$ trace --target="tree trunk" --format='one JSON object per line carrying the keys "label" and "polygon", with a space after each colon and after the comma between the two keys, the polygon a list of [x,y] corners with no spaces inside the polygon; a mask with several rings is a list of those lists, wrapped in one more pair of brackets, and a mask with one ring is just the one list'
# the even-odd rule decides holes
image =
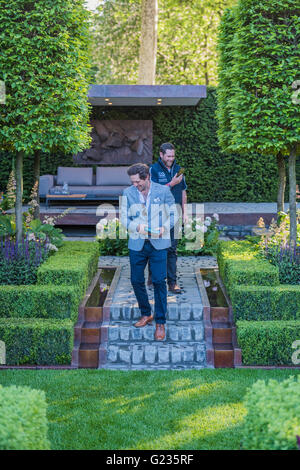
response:
{"label": "tree trunk", "polygon": [[296,201],[296,146],[293,146],[291,150],[290,149],[289,162],[289,203],[290,225],[290,243],[291,247],[295,247],[297,240],[297,224]]}
{"label": "tree trunk", "polygon": [[142,0],[142,14],[141,35],[139,61],[139,71],[138,84],[143,85],[154,85],[155,83],[156,62],[157,44],[157,34],[158,12],[158,5],[157,0]]}
{"label": "tree trunk", "polygon": [[23,235],[23,230],[22,209],[23,187],[23,152],[18,152],[16,158],[16,203],[15,207],[16,227],[16,238],[19,243],[22,241]]}
{"label": "tree trunk", "polygon": [[285,158],[280,152],[277,156],[278,173],[279,177],[279,183],[277,197],[277,224],[279,225],[280,221],[280,217],[278,214],[280,211],[284,212],[284,204],[285,200],[284,199],[285,196],[286,180]]}
{"label": "tree trunk", "polygon": [[34,181],[35,185],[37,182],[37,195],[36,199],[37,205],[34,209],[34,219],[39,219],[40,217],[40,207],[39,188],[40,168],[40,153],[39,151],[35,151],[34,158]]}

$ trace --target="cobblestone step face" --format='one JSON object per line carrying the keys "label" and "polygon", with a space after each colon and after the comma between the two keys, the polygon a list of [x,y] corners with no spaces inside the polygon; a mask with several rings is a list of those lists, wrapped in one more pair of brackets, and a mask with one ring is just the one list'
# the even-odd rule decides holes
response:
{"label": "cobblestone step face", "polygon": [[[166,318],[167,320],[174,321],[178,320],[183,321],[202,321],[203,317],[203,305],[199,303],[195,304],[187,303],[173,303],[175,304],[169,303]],[[140,318],[141,314],[140,310],[137,306],[130,304],[126,305],[122,304],[113,304],[110,310],[111,318],[112,321],[123,321],[136,320]]]}
{"label": "cobblestone step face", "polygon": [[[107,326],[108,330],[108,339],[109,343],[116,342],[121,342],[154,341],[155,326],[154,324],[139,328],[134,327],[133,324],[125,322],[115,323]],[[193,341],[204,342],[204,327],[202,322],[168,322],[165,326],[166,333],[165,338],[162,342],[174,341],[179,342],[185,342]]]}
{"label": "cobblestone step face", "polygon": [[205,360],[206,352],[204,343],[195,342],[183,343],[165,343],[151,342],[146,344],[145,342],[141,343],[137,342],[133,344],[116,343],[108,345],[106,368],[127,369],[190,369],[192,368],[199,369],[206,367]]}
{"label": "cobblestone step face", "polygon": [[[163,370],[202,369],[208,367],[206,363],[206,351],[205,334],[203,318],[203,305],[195,272],[204,261],[196,257],[187,257],[183,259],[178,259],[177,267],[178,283],[182,289],[182,295],[168,292],[166,322],[165,328],[167,337],[162,341],[155,341],[154,337],[155,331],[155,317],[152,324],[141,328],[133,327],[141,315],[130,281],[129,259],[111,258],[107,265],[111,265],[115,262],[122,266],[119,280],[115,290],[110,309],[110,317],[101,328],[101,337],[103,342],[101,346],[100,355],[103,359],[98,368],[122,370]],[[147,287],[147,291],[153,315],[154,297],[154,289]],[[205,261],[214,267],[216,262],[210,258]],[[145,278],[148,279],[148,273],[145,269]]]}

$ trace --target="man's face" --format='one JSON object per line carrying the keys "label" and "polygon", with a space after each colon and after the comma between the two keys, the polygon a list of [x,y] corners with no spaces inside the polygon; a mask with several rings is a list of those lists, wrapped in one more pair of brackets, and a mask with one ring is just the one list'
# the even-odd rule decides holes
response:
{"label": "man's face", "polygon": [[130,179],[132,184],[133,185],[141,192],[146,191],[144,190],[148,189],[150,182],[150,178],[148,174],[145,180],[144,180],[140,178],[139,174],[135,174],[137,175],[130,175]]}
{"label": "man's face", "polygon": [[175,150],[170,150],[168,149],[164,155],[161,151],[160,154],[160,156],[164,164],[169,168],[171,167],[174,161],[175,157]]}

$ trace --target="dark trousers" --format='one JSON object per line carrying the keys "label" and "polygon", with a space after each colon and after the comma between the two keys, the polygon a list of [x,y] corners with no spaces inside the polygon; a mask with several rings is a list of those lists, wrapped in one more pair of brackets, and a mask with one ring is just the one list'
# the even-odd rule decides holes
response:
{"label": "dark trousers", "polygon": [[[175,284],[177,279],[177,249],[178,239],[174,239],[174,229],[173,227],[170,231],[171,246],[167,249],[167,281],[169,285],[171,284]],[[151,274],[151,268],[149,264],[148,266],[149,273],[149,277],[150,281],[152,279]]]}
{"label": "dark trousers", "polygon": [[175,284],[177,279],[176,273],[177,255],[177,247],[178,239],[174,239],[174,229],[173,227],[170,231],[171,245],[172,246],[168,248],[167,259],[167,280],[168,284]]}
{"label": "dark trousers", "polygon": [[152,274],[152,280],[154,288],[154,299],[155,303],[154,307],[155,311],[155,322],[161,324],[165,324],[166,320],[167,304],[166,272],[167,258],[167,249],[159,250],[155,249],[149,241],[145,241],[142,251],[129,250],[129,255],[131,271],[131,281],[138,303],[142,316],[146,315],[147,316],[151,315],[151,309],[145,284],[144,270],[149,260],[150,269]]}

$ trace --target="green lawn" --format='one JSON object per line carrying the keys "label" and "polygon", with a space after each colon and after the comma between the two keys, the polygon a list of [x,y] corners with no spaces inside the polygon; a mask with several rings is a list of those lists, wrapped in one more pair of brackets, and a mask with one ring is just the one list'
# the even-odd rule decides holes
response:
{"label": "green lawn", "polygon": [[281,381],[289,376],[299,374],[300,370],[243,370],[220,369],[216,370],[184,371],[128,371],[78,370],[47,371],[0,370],[0,382],[3,386],[12,385],[25,385],[45,391],[48,404],[49,435],[52,449],[168,449],[240,449],[242,436],[243,418],[246,412],[242,402],[246,390],[255,380],[274,378]]}

